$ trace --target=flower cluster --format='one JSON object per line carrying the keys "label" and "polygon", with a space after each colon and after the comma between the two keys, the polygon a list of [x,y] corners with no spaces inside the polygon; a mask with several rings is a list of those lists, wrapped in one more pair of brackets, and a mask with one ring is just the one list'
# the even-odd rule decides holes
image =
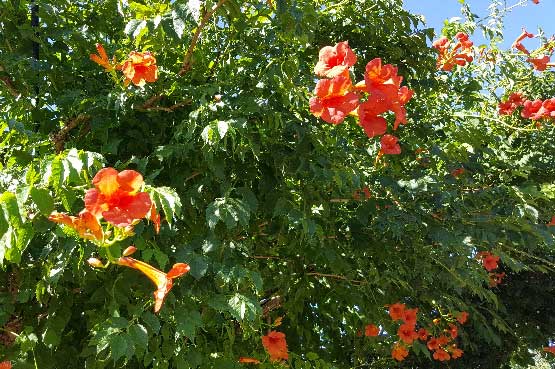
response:
{"label": "flower cluster", "polygon": [[522,33],[516,38],[511,47],[518,50],[529,57],[525,60],[532,64],[534,70],[540,71],[545,71],[548,67],[555,66],[555,63],[550,62],[550,59],[555,49],[554,41],[553,37],[544,45],[537,49],[532,52],[528,51],[528,49],[521,43],[527,38],[533,38],[536,36],[534,34],[530,33],[523,29]]}
{"label": "flower cluster", "polygon": [[476,256],[477,259],[482,262],[483,267],[488,271],[489,279],[489,283],[490,287],[494,287],[500,284],[505,276],[505,273],[497,273],[492,271],[498,268],[498,264],[500,257],[493,254],[487,251],[482,251],[484,252],[479,252]]}
{"label": "flower cluster", "polygon": [[115,77],[115,70],[121,71],[125,77],[124,86],[127,86],[130,82],[139,87],[144,86],[147,82],[151,83],[156,81],[158,77],[158,69],[155,57],[149,52],[142,52],[132,51],[124,62],[117,64],[115,57],[110,61],[102,44],[98,43],[97,42],[96,47],[98,54],[91,54],[90,59],[101,66]]}
{"label": "flower cluster", "polygon": [[[49,217],[51,221],[65,225],[77,231],[80,237],[93,241],[101,245],[106,245],[123,239],[132,235],[134,225],[147,216],[154,222],[155,228],[158,232],[160,224],[160,218],[148,193],[140,191],[144,184],[142,175],[134,170],[126,170],[119,172],[113,168],[108,167],[100,170],[93,179],[94,188],[88,190],[84,198],[85,208],[76,216],[71,216],[64,213],[53,212]],[[110,235],[110,231],[104,231],[100,223],[102,219],[114,227],[114,240],[106,240]]]}
{"label": "flower cluster", "polygon": [[0,363],[0,369],[11,369],[12,367],[12,365],[10,361],[5,361]]}
{"label": "flower cluster", "polygon": [[498,111],[500,115],[509,115],[513,113],[518,107],[523,106],[525,100],[521,92],[515,92],[510,94],[507,100],[500,102],[498,106]]}
{"label": "flower cluster", "polygon": [[446,37],[444,36],[434,41],[432,45],[439,53],[437,61],[437,69],[445,71],[451,71],[455,65],[465,66],[468,63],[472,62],[474,53],[473,46],[473,42],[469,40],[468,34],[462,32],[458,32],[455,37],[458,40],[454,43]]}
{"label": "flower cluster", "polygon": [[[388,312],[389,316],[393,322],[401,322],[397,330],[398,341],[394,343],[391,353],[392,358],[398,361],[403,361],[409,354],[409,350],[413,343],[418,340],[425,342],[429,350],[433,352],[433,358],[439,361],[444,361],[452,359],[457,359],[463,355],[463,351],[453,342],[458,336],[458,328],[457,323],[462,324],[466,323],[468,316],[468,312],[460,312],[454,316],[448,313],[445,322],[442,326],[440,317],[433,320],[434,325],[426,328],[418,324],[418,308],[408,309],[405,304],[398,302],[389,306]],[[380,333],[380,328],[373,324],[368,324],[365,328],[365,337],[377,337]],[[432,333],[434,331],[438,333],[436,337]]]}
{"label": "flower cluster", "polygon": [[[182,263],[175,264],[167,274],[146,263],[129,257],[137,249],[133,246],[128,247],[123,253],[122,257],[115,258],[110,254],[109,249],[113,244],[133,235],[134,226],[143,218],[149,218],[153,223],[157,233],[160,228],[160,217],[148,193],[141,191],[145,183],[141,174],[133,170],[126,170],[119,172],[113,168],[108,167],[97,172],[92,181],[94,188],[89,189],[84,196],[85,208],[76,217],[62,213],[54,212],[49,216],[49,220],[72,228],[83,238],[92,241],[106,249],[108,260],[107,264],[96,258],[90,258],[86,261],[94,268],[105,268],[112,262],[116,264],[139,270],[144,274],[156,285],[157,289],[154,293],[155,302],[154,311],[158,312],[161,308],[165,298],[173,286],[173,280],[185,274],[190,270],[189,265]],[[104,230],[100,222],[102,218],[107,224],[108,230]],[[114,237],[108,240],[113,231]]]}
{"label": "flower cluster", "polygon": [[516,92],[510,94],[507,100],[500,102],[498,106],[500,115],[512,115],[517,108],[522,107],[520,114],[522,118],[529,119],[535,121],[537,126],[540,126],[539,120],[555,120],[555,97],[553,98],[542,100],[541,99],[531,100],[524,98],[522,92]]}
{"label": "flower cluster", "polygon": [[311,113],[329,123],[336,124],[342,123],[346,116],[350,114],[357,117],[366,134],[370,138],[377,136],[382,136],[380,154],[400,154],[401,150],[396,137],[387,133],[387,121],[382,115],[391,111],[395,116],[393,130],[397,129],[399,125],[407,123],[405,104],[413,97],[413,91],[401,85],[403,78],[397,74],[397,68],[390,64],[383,65],[380,58],[372,59],[366,66],[364,79],[354,86],[348,69],[356,63],[357,57],[350,48],[347,41],[343,41],[334,46],[327,46],[321,49],[319,55],[319,60],[314,70],[315,74],[324,78],[317,82],[314,92],[315,96],[310,99],[310,109]]}

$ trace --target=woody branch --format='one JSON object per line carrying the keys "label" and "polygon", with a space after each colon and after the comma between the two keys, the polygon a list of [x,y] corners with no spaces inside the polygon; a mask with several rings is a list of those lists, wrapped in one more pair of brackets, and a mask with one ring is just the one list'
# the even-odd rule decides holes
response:
{"label": "woody branch", "polygon": [[88,121],[92,118],[90,115],[81,114],[74,118],[66,122],[63,128],[61,128],[59,132],[55,134],[51,138],[54,144],[56,153],[59,153],[64,150],[65,142],[70,131],[79,125]]}
{"label": "woody branch", "polygon": [[[12,79],[7,75],[3,76],[0,76],[0,79],[6,87],[12,96],[16,97],[20,95]],[[5,68],[1,65],[0,66],[0,72],[5,72]]]}
{"label": "woody branch", "polygon": [[225,0],[219,0],[218,3],[207,12],[205,13],[194,34],[188,49],[185,55],[183,63],[181,69],[177,74],[181,76],[190,70],[191,66],[191,60],[194,49],[202,31],[208,21],[211,17],[217,10],[219,8],[227,1]]}

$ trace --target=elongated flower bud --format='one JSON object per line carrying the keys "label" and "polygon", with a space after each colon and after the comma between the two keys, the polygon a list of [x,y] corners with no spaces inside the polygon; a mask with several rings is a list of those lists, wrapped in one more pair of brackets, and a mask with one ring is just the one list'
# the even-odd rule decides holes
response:
{"label": "elongated flower bud", "polygon": [[96,258],[89,258],[87,261],[88,264],[92,267],[96,268],[100,268],[104,267],[102,261]]}
{"label": "elongated flower bud", "polygon": [[134,246],[132,245],[128,247],[123,251],[122,256],[126,257],[131,255],[135,253],[137,250],[138,249]]}

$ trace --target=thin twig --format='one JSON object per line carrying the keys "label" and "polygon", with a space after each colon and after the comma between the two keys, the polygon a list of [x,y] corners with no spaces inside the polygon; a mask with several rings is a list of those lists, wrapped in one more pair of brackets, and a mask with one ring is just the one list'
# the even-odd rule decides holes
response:
{"label": "thin twig", "polygon": [[186,182],[192,179],[201,174],[203,173],[201,172],[193,172],[190,176],[186,178],[184,182]]}
{"label": "thin twig", "polygon": [[253,255],[252,257],[251,255],[251,258],[258,259],[281,259],[280,257],[274,256],[257,255]]}
{"label": "thin twig", "polygon": [[158,102],[166,96],[162,94],[163,95],[156,95],[150,98],[143,104],[135,108],[136,110],[143,111],[158,111],[173,112],[178,109],[191,104],[194,101],[191,99],[186,99],[179,103],[177,103],[168,107],[156,105],[154,104]]}
{"label": "thin twig", "polygon": [[61,128],[59,132],[51,136],[51,140],[53,141],[55,148],[56,153],[61,153],[64,149],[65,142],[70,131],[74,128],[83,123],[87,122],[91,119],[90,115],[81,114],[74,118],[66,122],[63,128]]}
{"label": "thin twig", "polygon": [[217,4],[209,11],[205,13],[194,34],[188,49],[185,55],[181,70],[177,74],[181,76],[187,72],[191,69],[191,60],[194,49],[199,38],[203,28],[211,17],[216,11],[219,8],[227,1],[225,0],[219,0]]}
{"label": "thin twig", "polygon": [[357,280],[352,280],[347,278],[347,277],[340,275],[315,272],[310,272],[305,274],[311,276],[325,277],[330,278],[347,281],[348,282],[362,285],[363,284],[367,284],[368,282],[367,281]]}

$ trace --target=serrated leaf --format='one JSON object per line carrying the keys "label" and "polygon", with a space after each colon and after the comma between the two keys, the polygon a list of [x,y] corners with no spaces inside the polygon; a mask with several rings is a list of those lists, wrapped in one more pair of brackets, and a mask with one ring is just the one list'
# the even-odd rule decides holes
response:
{"label": "serrated leaf", "polygon": [[185,29],[185,23],[178,14],[174,11],[172,13],[172,18],[173,28],[178,37],[181,39],[184,33]]}
{"label": "serrated leaf", "polygon": [[23,223],[16,197],[12,192],[5,192],[0,197],[0,208],[1,206],[5,219],[9,226],[0,239],[0,254],[3,258],[0,258],[0,264],[2,263],[4,258],[9,261],[19,264],[22,252],[27,246],[34,235],[34,231],[31,223]]}
{"label": "serrated leaf", "polygon": [[226,134],[228,130],[229,126],[229,123],[225,121],[218,121],[217,123],[217,127],[220,138],[223,138]]}
{"label": "serrated leaf", "polygon": [[228,300],[229,311],[236,320],[241,321],[245,319],[250,321],[254,321],[260,313],[261,309],[257,302],[250,299],[242,294],[237,293]]}
{"label": "serrated leaf", "polygon": [[174,189],[167,187],[150,187],[146,189],[152,196],[155,203],[158,209],[162,209],[164,213],[169,224],[171,225],[174,218],[180,215],[182,207],[180,197]]}
{"label": "serrated leaf", "polygon": [[[1,237],[7,232],[9,228],[9,224],[4,215],[4,212],[2,207],[0,207],[0,237]],[[3,254],[0,254],[0,264],[3,257]],[[1,250],[0,250],[1,253],[3,251]]]}
{"label": "serrated leaf", "polygon": [[59,192],[62,188],[62,186],[66,176],[62,160],[60,156],[56,156],[53,160],[50,167],[50,173],[49,184],[53,187],[56,192]]}
{"label": "serrated leaf", "polygon": [[[140,29],[141,25],[144,24],[142,27],[146,26],[146,22],[144,20],[138,19],[131,19],[126,25],[124,29],[124,33],[130,36],[135,34],[136,33],[140,32]],[[137,32],[138,27],[139,29]]]}
{"label": "serrated leaf", "polygon": [[180,308],[175,310],[176,328],[178,333],[190,339],[194,339],[196,335],[196,330],[204,326],[201,316],[199,312],[195,310],[191,310],[184,308]]}
{"label": "serrated leaf", "polygon": [[250,218],[250,213],[246,204],[240,200],[232,198],[217,198],[206,208],[206,218],[208,225],[211,229],[215,228],[218,222],[222,220],[228,229],[234,228],[238,221],[242,226],[247,226]]}
{"label": "serrated leaf", "polygon": [[129,334],[135,346],[141,350],[146,351],[148,346],[148,334],[147,330],[144,326],[140,324],[136,324],[131,326],[128,331]]}
{"label": "serrated leaf", "polygon": [[189,274],[190,274],[196,279],[198,279],[205,275],[208,269],[208,265],[207,258],[206,258],[202,256],[196,256],[192,259],[188,263],[191,269]]}
{"label": "serrated leaf", "polygon": [[225,2],[224,1],[223,5],[227,12],[230,18],[239,18],[241,15],[241,9],[237,1],[233,0],[229,0]]}
{"label": "serrated leaf", "polygon": [[33,187],[31,190],[31,197],[41,213],[44,215],[49,215],[54,209],[54,200],[47,189],[41,188],[37,188]]}
{"label": "serrated leaf", "polygon": [[126,339],[121,335],[111,335],[109,338],[109,345],[110,349],[111,357],[115,362],[125,355],[127,351],[128,347],[128,343]]}
{"label": "serrated leaf", "polygon": [[73,147],[68,153],[65,159],[68,162],[70,170],[74,176],[80,177],[79,176],[84,166],[82,161],[77,150]]}
{"label": "serrated leaf", "polygon": [[149,311],[147,311],[143,313],[142,318],[144,322],[148,325],[153,334],[158,334],[159,331],[161,326],[158,317]]}

